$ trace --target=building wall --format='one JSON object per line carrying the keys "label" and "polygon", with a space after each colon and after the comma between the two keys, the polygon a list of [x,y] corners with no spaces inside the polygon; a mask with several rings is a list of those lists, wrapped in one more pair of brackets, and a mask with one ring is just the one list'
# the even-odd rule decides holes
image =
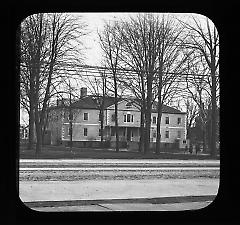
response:
{"label": "building wall", "polygon": [[[133,107],[129,108],[125,105],[128,103],[125,99],[118,104],[118,124],[119,126],[128,127],[140,127],[140,118],[141,114],[139,110],[136,106],[137,105],[133,105],[131,106]],[[110,126],[115,126],[115,121],[112,121],[112,114],[113,116],[115,112],[114,105],[111,106],[107,108],[107,125]],[[133,115],[134,119],[133,122],[124,122],[124,115],[128,115],[127,114]]]}
{"label": "building wall", "polygon": [[[184,114],[175,114],[163,113],[161,119],[161,125],[160,129],[161,137],[161,142],[168,143],[173,143],[177,140],[181,141],[180,142],[180,148],[184,148],[185,146],[186,145],[182,142],[185,140],[186,140],[186,115]],[[156,138],[154,138],[154,131],[156,134],[157,129],[157,125],[152,123],[151,128],[150,137],[153,142],[156,142]],[[169,131],[169,138],[166,138],[165,133],[166,135],[166,131]],[[169,117],[169,124],[166,124],[166,117]],[[154,115],[155,116],[157,120],[157,113],[152,113],[152,119]],[[181,122],[179,125],[177,119],[180,118],[181,118]],[[181,133],[180,139],[178,136],[178,131],[182,132]]]}
{"label": "building wall", "polygon": [[[73,141],[93,141],[95,140],[99,141],[100,140],[99,131],[100,127],[99,114],[99,110],[93,109],[77,109],[79,110],[74,110],[73,115],[73,123],[72,121],[73,127]],[[62,131],[62,140],[65,141],[70,140],[70,137],[68,129],[70,128],[70,125],[68,119],[69,112],[67,112],[64,119]],[[88,120],[84,120],[84,113],[88,113]],[[84,128],[87,128],[87,136],[84,136]]]}

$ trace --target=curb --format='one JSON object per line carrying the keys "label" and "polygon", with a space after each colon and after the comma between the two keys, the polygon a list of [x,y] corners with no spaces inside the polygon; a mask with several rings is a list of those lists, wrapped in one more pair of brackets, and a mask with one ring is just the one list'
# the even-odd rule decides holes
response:
{"label": "curb", "polygon": [[202,196],[175,196],[171,197],[151,198],[141,198],[121,199],[109,199],[89,200],[79,200],[59,201],[42,201],[28,202],[24,202],[24,204],[30,208],[47,207],[51,207],[72,206],[77,206],[90,205],[105,204],[109,204],[130,203],[140,203],[161,204],[167,204],[182,203],[195,202],[212,201],[215,199],[216,195],[204,195]]}

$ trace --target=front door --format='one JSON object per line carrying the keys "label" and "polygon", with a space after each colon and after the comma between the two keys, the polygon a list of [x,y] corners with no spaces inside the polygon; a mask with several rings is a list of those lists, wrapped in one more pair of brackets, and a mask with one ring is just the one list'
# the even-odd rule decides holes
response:
{"label": "front door", "polygon": [[127,141],[131,141],[131,129],[129,128],[127,128]]}

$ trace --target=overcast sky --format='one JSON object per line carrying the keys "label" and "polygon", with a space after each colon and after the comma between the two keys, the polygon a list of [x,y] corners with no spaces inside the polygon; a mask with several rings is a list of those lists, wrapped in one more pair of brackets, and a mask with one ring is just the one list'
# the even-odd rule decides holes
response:
{"label": "overcast sky", "polygon": [[[79,13],[76,15],[81,15],[83,20],[87,23],[88,27],[87,29],[91,32],[89,35],[84,38],[83,42],[87,49],[85,52],[86,56],[86,61],[84,62],[88,65],[100,65],[101,61],[101,49],[99,44],[99,40],[97,31],[101,31],[103,29],[104,21],[112,21],[120,19],[128,18],[129,16],[133,16],[138,14],[136,13]],[[193,16],[200,20],[204,22],[205,18],[206,17],[199,14],[173,14],[175,15],[179,18],[186,20],[188,19],[190,15],[195,15]],[[159,13],[160,15],[163,13]]]}

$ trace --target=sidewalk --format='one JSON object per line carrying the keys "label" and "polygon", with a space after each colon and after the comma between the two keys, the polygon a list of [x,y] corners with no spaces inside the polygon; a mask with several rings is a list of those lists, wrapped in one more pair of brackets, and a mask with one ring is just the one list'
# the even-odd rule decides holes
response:
{"label": "sidewalk", "polygon": [[219,183],[219,179],[153,179],[146,180],[92,180],[66,181],[45,181],[41,182],[27,181],[19,181],[19,191],[20,199],[24,202],[60,201],[89,200],[97,200],[122,199],[155,198],[170,197],[193,196],[217,195]]}

